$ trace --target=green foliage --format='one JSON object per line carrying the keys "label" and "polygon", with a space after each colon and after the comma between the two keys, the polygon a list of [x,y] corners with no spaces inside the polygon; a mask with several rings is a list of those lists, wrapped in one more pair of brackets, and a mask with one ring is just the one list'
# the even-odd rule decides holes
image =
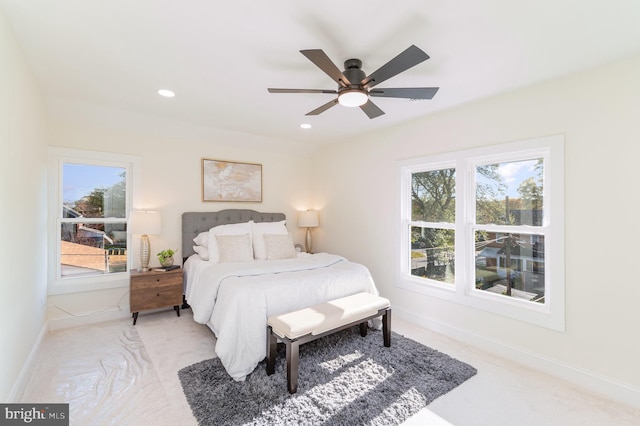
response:
{"label": "green foliage", "polygon": [[477,173],[486,180],[477,179],[476,188],[476,205],[477,217],[476,219],[478,223],[504,223],[505,219],[505,215],[504,194],[506,193],[507,187],[502,178],[498,172],[499,164],[492,164],[477,167]]}
{"label": "green foliage", "polygon": [[524,201],[525,207],[532,210],[542,209],[543,199],[543,189],[541,179],[538,179],[538,182],[532,177],[523,181],[519,186],[518,191]]}
{"label": "green foliage", "polygon": [[167,250],[163,250],[158,253],[157,254],[159,261],[162,262],[166,259],[171,257],[177,252],[177,248],[176,250],[169,249],[165,249]]}
{"label": "green foliage", "polygon": [[431,222],[455,222],[455,169],[443,169],[416,173],[412,174],[412,219]]}
{"label": "green foliage", "polygon": [[455,233],[453,230],[439,229],[416,227],[411,227],[411,236],[412,244],[417,244],[417,246],[422,248],[445,247],[454,247]]}
{"label": "green foliage", "polygon": [[92,218],[96,218],[103,217],[104,205],[104,195],[106,188],[98,187],[91,191],[91,192],[75,202],[74,209],[85,217]]}
{"label": "green foliage", "polygon": [[96,187],[90,193],[75,201],[73,209],[81,214],[85,217],[91,218],[112,217],[124,217],[126,206],[126,172],[120,174],[121,180],[108,187]]}

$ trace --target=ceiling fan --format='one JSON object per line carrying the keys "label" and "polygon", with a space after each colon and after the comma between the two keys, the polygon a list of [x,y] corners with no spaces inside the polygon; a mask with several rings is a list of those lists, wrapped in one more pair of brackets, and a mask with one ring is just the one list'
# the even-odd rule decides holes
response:
{"label": "ceiling fan", "polygon": [[363,63],[358,59],[347,59],[344,64],[344,71],[340,71],[322,49],[301,50],[300,52],[334,80],[338,85],[337,90],[308,89],[290,89],[268,88],[269,93],[314,93],[337,94],[338,97],[308,113],[305,115],[318,115],[339,103],[348,107],[360,107],[370,119],[383,115],[383,111],[371,101],[370,97],[385,97],[415,99],[432,99],[438,90],[438,87],[394,88],[383,89],[374,87],[386,80],[426,60],[430,57],[418,47],[412,45],[377,70],[367,76],[361,68]]}

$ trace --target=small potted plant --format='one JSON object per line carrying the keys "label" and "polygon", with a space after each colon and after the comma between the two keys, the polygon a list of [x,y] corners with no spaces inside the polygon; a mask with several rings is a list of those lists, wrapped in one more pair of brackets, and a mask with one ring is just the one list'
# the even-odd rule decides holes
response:
{"label": "small potted plant", "polygon": [[177,250],[168,249],[160,251],[157,255],[159,260],[159,261],[162,267],[167,267],[173,265],[174,260],[173,257]]}

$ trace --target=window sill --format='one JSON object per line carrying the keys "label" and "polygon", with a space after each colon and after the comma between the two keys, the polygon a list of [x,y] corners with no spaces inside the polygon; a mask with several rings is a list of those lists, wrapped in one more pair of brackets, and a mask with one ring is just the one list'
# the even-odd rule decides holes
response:
{"label": "window sill", "polygon": [[563,315],[553,315],[550,302],[544,305],[532,303],[496,294],[474,290],[458,292],[455,288],[433,281],[434,285],[426,281],[418,282],[414,279],[401,276],[396,282],[396,287],[427,296],[433,297],[502,316],[562,332],[565,332],[565,321]]}

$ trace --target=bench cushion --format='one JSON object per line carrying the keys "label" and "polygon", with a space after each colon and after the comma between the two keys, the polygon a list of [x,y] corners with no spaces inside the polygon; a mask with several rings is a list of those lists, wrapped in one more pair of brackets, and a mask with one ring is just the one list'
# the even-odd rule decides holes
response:
{"label": "bench cushion", "polygon": [[273,332],[279,336],[294,339],[308,334],[317,335],[341,326],[375,314],[381,309],[389,308],[390,304],[388,299],[368,293],[360,293],[288,313],[269,317],[268,325],[272,327]]}

